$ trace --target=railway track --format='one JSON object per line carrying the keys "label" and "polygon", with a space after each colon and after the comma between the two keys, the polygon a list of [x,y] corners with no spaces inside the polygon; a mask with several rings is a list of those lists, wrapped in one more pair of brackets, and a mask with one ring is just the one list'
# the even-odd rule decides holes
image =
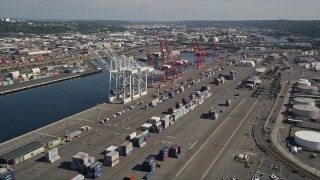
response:
{"label": "railway track", "polygon": [[[260,117],[259,117],[252,127],[252,135],[256,144],[260,149],[261,150],[268,155],[273,157],[278,160],[289,168],[290,168],[292,172],[296,172],[297,173],[304,178],[317,179],[316,175],[305,170],[295,163],[290,159],[285,156],[282,155],[278,150],[274,144],[268,144],[270,143],[266,141],[266,138],[271,139],[271,133],[268,137],[258,134],[259,133],[263,134],[263,129],[260,129],[262,130],[256,132],[256,126]],[[272,114],[278,114],[278,112],[281,108],[280,107],[275,111],[277,112],[269,112]],[[285,95],[287,91],[282,91],[280,96],[284,96]],[[267,117],[267,113],[263,118],[267,121],[270,119]],[[277,107],[280,105],[276,104]]]}

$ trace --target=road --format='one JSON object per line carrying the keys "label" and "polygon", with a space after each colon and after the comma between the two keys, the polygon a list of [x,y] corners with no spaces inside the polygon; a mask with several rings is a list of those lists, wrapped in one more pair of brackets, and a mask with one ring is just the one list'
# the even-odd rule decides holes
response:
{"label": "road", "polygon": [[[196,179],[212,179],[212,175],[215,173],[214,168],[217,163],[219,163],[220,156],[224,154],[225,149],[233,146],[232,141],[235,136],[239,136],[241,134],[241,130],[238,130],[241,128],[245,121],[251,121],[256,118],[257,114],[252,112],[255,107],[256,109],[257,99],[248,97],[249,98],[243,98],[242,100],[225,119],[220,119],[221,123],[218,128],[212,129],[211,133],[209,137],[202,145],[199,142],[199,146],[196,151],[186,164],[184,164],[180,170],[176,174],[175,172],[174,178],[181,179],[189,179],[187,178]],[[247,147],[248,149],[251,147]]]}

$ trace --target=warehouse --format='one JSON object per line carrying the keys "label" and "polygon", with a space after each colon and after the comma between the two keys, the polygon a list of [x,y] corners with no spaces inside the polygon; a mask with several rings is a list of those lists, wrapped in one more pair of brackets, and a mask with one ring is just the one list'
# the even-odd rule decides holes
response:
{"label": "warehouse", "polygon": [[3,164],[9,164],[13,165],[17,164],[34,156],[43,152],[44,152],[44,148],[40,142],[39,141],[35,141],[28,144],[18,148],[1,156],[0,157],[0,163]]}

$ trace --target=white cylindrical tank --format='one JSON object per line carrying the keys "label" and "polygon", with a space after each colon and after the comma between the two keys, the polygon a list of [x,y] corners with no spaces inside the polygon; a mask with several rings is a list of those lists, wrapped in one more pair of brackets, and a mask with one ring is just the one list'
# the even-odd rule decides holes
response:
{"label": "white cylindrical tank", "polygon": [[219,42],[218,36],[217,38],[216,35],[213,39],[213,40],[215,43]]}
{"label": "white cylindrical tank", "polygon": [[315,106],[315,100],[310,98],[294,98],[293,101],[295,105],[300,104],[306,105]]}
{"label": "white cylindrical tank", "polygon": [[311,86],[311,83],[307,80],[309,79],[299,79],[297,82],[299,86]]}
{"label": "white cylindrical tank", "polygon": [[293,108],[293,113],[296,117],[300,117],[313,119],[317,119],[319,115],[319,108],[314,106],[309,105],[297,104],[299,105],[294,105]]}
{"label": "white cylindrical tank", "polygon": [[308,82],[308,79],[299,79],[299,81],[304,82]]}
{"label": "white cylindrical tank", "polygon": [[318,93],[318,87],[314,86],[306,86],[300,85],[297,87],[297,91],[304,94],[317,95]]}
{"label": "white cylindrical tank", "polygon": [[306,147],[312,149],[320,150],[320,133],[312,131],[297,131],[294,136],[295,142],[301,146]]}
{"label": "white cylindrical tank", "polygon": [[309,82],[302,81],[298,81],[298,85],[301,86],[311,86],[311,83]]}

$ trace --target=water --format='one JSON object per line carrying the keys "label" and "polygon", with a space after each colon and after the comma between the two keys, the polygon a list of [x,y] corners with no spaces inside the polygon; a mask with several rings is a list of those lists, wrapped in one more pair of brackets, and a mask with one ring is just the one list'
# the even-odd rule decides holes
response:
{"label": "water", "polygon": [[[107,101],[107,91],[108,73],[104,68],[102,73],[100,73],[63,82],[21,92],[6,96],[0,96],[0,143],[57,121],[102,103]],[[193,63],[193,53],[181,53],[181,57]],[[189,66],[188,68],[184,68],[183,71],[191,70],[194,66]],[[212,57],[208,57],[206,61],[211,61]],[[221,54],[221,56],[225,56],[227,54]]]}
{"label": "water", "polygon": [[256,35],[258,37],[263,37],[265,38],[267,42],[273,43],[288,42],[287,37],[281,37],[277,38],[270,36],[257,34],[255,33],[251,33],[252,35]]}
{"label": "water", "polygon": [[105,70],[101,73],[100,73],[55,84],[25,91],[6,96],[0,96],[0,102],[1,106],[0,111],[0,115],[1,119],[0,124],[0,143],[18,136],[54,122],[94,106],[98,103],[106,102],[107,98],[107,80],[108,74]]}
{"label": "water", "polygon": [[[181,58],[185,60],[187,60],[193,64],[194,60],[194,53],[187,52],[185,53],[181,53]],[[188,71],[192,69],[193,69],[193,65],[191,66],[186,67],[188,68],[183,68],[182,70],[183,72]],[[208,56],[206,59],[206,63],[212,62],[212,56]],[[229,54],[231,53],[226,52],[228,53],[220,53],[219,57],[224,57],[228,55]],[[206,51],[211,54],[212,54],[212,51]],[[215,60],[215,57],[214,58]]]}
{"label": "water", "polygon": [[298,42],[292,43],[288,42],[288,37],[282,37],[276,38],[271,36],[255,34],[256,33],[250,33],[259,37],[263,37],[267,39],[265,40],[270,43],[278,43],[279,45],[286,46],[294,46],[307,47],[311,47],[311,43],[302,42]]}

